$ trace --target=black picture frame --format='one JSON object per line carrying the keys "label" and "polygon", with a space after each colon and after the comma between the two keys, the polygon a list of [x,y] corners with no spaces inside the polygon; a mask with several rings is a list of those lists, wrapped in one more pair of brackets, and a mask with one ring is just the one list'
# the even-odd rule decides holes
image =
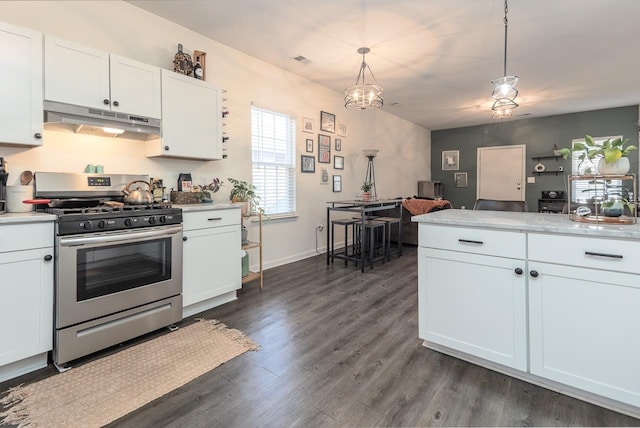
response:
{"label": "black picture frame", "polygon": [[337,138],[335,138],[334,141],[334,147],[336,151],[341,151],[341,139]]}
{"label": "black picture frame", "polygon": [[340,175],[333,175],[333,192],[342,192],[342,176]]}
{"label": "black picture frame", "polygon": [[345,169],[344,168],[344,157],[342,156],[336,156],[338,155],[334,156],[334,169],[341,170]]}
{"label": "black picture frame", "polygon": [[335,115],[321,110],[320,123],[320,130],[324,132],[335,133],[335,129],[336,123]]}
{"label": "black picture frame", "polygon": [[309,153],[313,153],[314,150],[313,149],[314,142],[313,139],[306,139],[306,152]]}
{"label": "black picture frame", "polygon": [[304,173],[315,173],[315,158],[316,157],[312,156],[301,155],[301,172]]}
{"label": "black picture frame", "polygon": [[331,137],[327,135],[318,134],[318,163],[324,163],[331,164]]}

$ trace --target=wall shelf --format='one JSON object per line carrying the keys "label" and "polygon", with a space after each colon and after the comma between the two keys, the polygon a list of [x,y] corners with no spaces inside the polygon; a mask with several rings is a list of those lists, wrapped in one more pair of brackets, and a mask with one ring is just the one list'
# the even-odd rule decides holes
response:
{"label": "wall shelf", "polygon": [[558,174],[562,174],[565,172],[562,170],[554,170],[552,171],[532,171],[533,174],[542,175],[549,174],[553,174],[557,176]]}
{"label": "wall shelf", "polygon": [[556,156],[554,155],[550,155],[548,156],[532,156],[531,159],[534,160],[539,160],[537,161],[544,160],[553,159],[558,160],[563,157],[560,155]]}

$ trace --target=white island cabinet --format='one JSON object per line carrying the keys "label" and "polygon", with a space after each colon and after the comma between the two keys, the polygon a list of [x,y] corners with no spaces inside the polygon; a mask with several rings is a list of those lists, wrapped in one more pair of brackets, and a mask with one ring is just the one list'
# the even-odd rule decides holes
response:
{"label": "white island cabinet", "polygon": [[182,206],[183,210],[183,316],[187,317],[222,304],[236,299],[236,291],[242,287],[241,276],[241,219],[240,208],[232,205],[222,208],[204,204],[204,206]]}
{"label": "white island cabinet", "polygon": [[595,225],[570,221],[567,215],[484,211],[447,210],[413,217],[413,221],[419,222],[419,334],[425,346],[578,398],[640,418],[640,343],[637,339],[640,326],[640,264],[636,261],[640,242],[640,225]]}
{"label": "white island cabinet", "polygon": [[48,351],[52,350],[53,326],[53,288],[54,254],[53,243],[54,235],[53,216],[7,214],[0,216],[0,322],[3,327],[0,331],[0,382],[46,366]]}
{"label": "white island cabinet", "polygon": [[0,106],[0,143],[8,143],[14,145],[36,146],[42,144],[43,121],[42,108],[43,85],[42,80],[42,33],[0,22],[0,53],[6,65],[0,68],[0,93],[4,101]]}
{"label": "white island cabinet", "polygon": [[422,225],[420,229],[419,267],[420,283],[425,285],[419,288],[419,309],[421,316],[419,320],[420,337],[428,343],[441,345],[521,370],[527,370],[526,293],[525,259],[526,249],[525,234],[516,232],[489,231],[471,228],[459,228],[429,225]]}
{"label": "white island cabinet", "polygon": [[531,357],[531,373],[640,407],[640,295],[640,265],[637,259],[640,242],[636,241],[529,234],[529,294]]}

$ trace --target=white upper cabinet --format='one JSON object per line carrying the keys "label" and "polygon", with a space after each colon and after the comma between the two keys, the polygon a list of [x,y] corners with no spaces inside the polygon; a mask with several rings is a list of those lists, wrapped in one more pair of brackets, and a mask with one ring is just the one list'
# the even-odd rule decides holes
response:
{"label": "white upper cabinet", "polygon": [[45,39],[45,96],[46,100],[156,118],[161,118],[160,68],[122,57],[55,37],[46,34]]}
{"label": "white upper cabinet", "polygon": [[7,143],[21,145],[41,145],[43,124],[42,107],[43,90],[42,85],[42,33],[0,22],[0,55],[7,65],[0,68],[0,92],[4,101],[0,107],[0,143]]}
{"label": "white upper cabinet", "polygon": [[208,160],[222,159],[221,102],[221,89],[211,83],[162,69],[162,139],[147,142],[147,157],[161,156]]}

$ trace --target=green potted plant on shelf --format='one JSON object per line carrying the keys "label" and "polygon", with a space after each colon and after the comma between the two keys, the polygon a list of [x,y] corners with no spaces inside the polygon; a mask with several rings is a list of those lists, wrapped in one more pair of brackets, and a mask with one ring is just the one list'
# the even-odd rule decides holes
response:
{"label": "green potted plant on shelf", "polygon": [[608,139],[600,144],[596,143],[591,135],[585,135],[585,143],[575,143],[571,149],[564,148],[559,151],[563,158],[567,159],[571,152],[578,151],[582,152],[578,158],[582,165],[589,163],[590,165],[583,166],[582,171],[585,174],[591,174],[595,173],[592,160],[597,156],[602,156],[598,164],[598,173],[602,175],[620,175],[625,174],[629,171],[630,165],[629,160],[627,156],[630,151],[638,149],[633,145],[627,145],[628,139],[617,138],[613,139]]}
{"label": "green potted plant on shelf", "polygon": [[263,212],[262,208],[258,208],[259,202],[259,197],[256,193],[256,188],[253,184],[243,181],[231,178],[228,178],[229,183],[233,186],[230,193],[229,198],[232,203],[242,203],[241,210],[243,216],[253,215],[257,212]]}
{"label": "green potted plant on shelf", "polygon": [[364,181],[361,187],[362,192],[363,190],[362,196],[362,200],[367,201],[371,199],[371,194],[370,192],[373,186],[372,182]]}

